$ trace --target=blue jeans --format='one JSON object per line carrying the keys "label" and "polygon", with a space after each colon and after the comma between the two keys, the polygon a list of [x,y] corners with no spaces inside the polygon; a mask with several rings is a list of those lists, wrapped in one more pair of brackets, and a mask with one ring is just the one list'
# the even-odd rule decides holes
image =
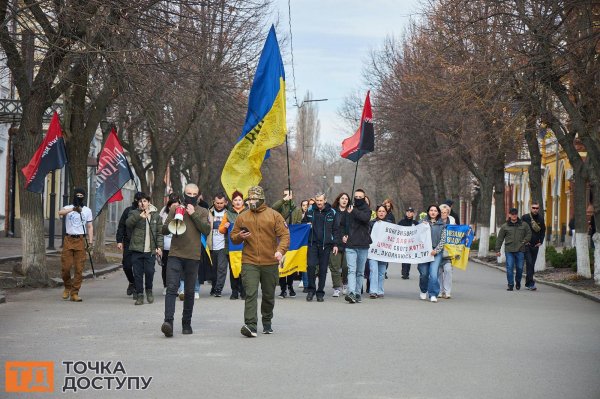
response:
{"label": "blue jeans", "polygon": [[[200,291],[200,285],[198,279],[196,279],[195,284],[194,291],[195,293],[199,293]],[[178,291],[178,293],[180,292],[184,292],[184,281],[185,280],[181,279]]]}
{"label": "blue jeans", "polygon": [[346,248],[346,255],[348,267],[348,293],[353,293],[356,295],[360,295],[362,290],[364,274],[364,270],[367,259],[368,252],[368,248],[361,248],[357,249],[353,248]]}
{"label": "blue jeans", "polygon": [[386,269],[388,263],[386,262],[369,259],[370,273],[369,280],[370,278],[370,294],[384,295],[384,285]]}
{"label": "blue jeans", "polygon": [[309,285],[308,272],[301,272],[301,276],[304,288],[308,288]]}
{"label": "blue jeans", "polygon": [[516,265],[516,281],[520,284],[522,278],[524,259],[524,252],[505,252],[506,260],[506,269],[507,281],[509,286],[514,286],[514,275],[513,271]]}
{"label": "blue jeans", "polygon": [[428,292],[430,297],[439,295],[440,288],[438,278],[438,270],[443,258],[443,252],[439,252],[441,253],[436,254],[432,262],[424,263],[418,265],[418,270],[420,274],[419,284],[420,290],[423,294]]}

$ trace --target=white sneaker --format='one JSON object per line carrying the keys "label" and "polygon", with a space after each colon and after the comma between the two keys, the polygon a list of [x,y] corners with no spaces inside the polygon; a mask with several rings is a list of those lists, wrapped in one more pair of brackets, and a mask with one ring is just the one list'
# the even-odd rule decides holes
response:
{"label": "white sneaker", "polygon": [[164,287],[162,293],[163,296],[166,296],[167,289],[168,288]]}
{"label": "white sneaker", "polygon": [[447,293],[445,297],[447,299],[451,299],[451,294],[449,294]]}
{"label": "white sneaker", "polygon": [[339,297],[340,295],[340,290],[338,289],[334,289],[334,293],[333,291],[332,297]]}
{"label": "white sneaker", "polygon": [[303,280],[302,282],[301,280],[298,286],[298,288],[304,288]]}
{"label": "white sneaker", "polygon": [[342,290],[342,295],[347,295],[348,293],[348,289],[346,285],[343,285]]}
{"label": "white sneaker", "polygon": [[426,300],[427,299],[427,295],[426,293],[422,293],[421,291],[420,295],[420,299],[422,300]]}
{"label": "white sneaker", "polygon": [[435,296],[431,296],[430,299],[431,302],[437,302],[437,298]]}
{"label": "white sneaker", "polygon": [[194,297],[195,299],[199,299],[199,293],[197,292],[195,292]]}

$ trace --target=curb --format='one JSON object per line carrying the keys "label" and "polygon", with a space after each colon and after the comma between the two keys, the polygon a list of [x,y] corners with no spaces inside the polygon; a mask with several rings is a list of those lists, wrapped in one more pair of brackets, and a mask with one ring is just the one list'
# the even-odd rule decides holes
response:
{"label": "curb", "polygon": [[[117,270],[121,268],[123,266],[120,264],[114,264],[104,268],[96,270],[96,277],[98,277],[112,272]],[[55,277],[50,279],[55,283],[54,287],[63,286],[64,284],[62,278],[58,278]],[[93,278],[93,275],[91,270],[83,273],[83,279],[88,279]]]}
{"label": "curb", "polygon": [[[112,272],[118,270],[123,266],[120,264],[115,264],[96,270],[96,276],[98,277]],[[50,279],[53,283],[50,288],[64,286],[64,283],[61,278],[52,278]],[[0,304],[6,303],[6,295],[4,291],[0,291]],[[91,271],[83,272],[83,279],[89,279],[94,277]]]}
{"label": "curb", "polygon": [[[580,290],[564,284],[548,281],[542,279],[536,278],[536,283],[540,283],[546,285],[566,291],[600,303],[600,296],[591,293],[586,291]],[[481,264],[491,268],[494,268],[505,273],[506,271],[505,267],[498,266],[475,258],[470,258],[469,260],[475,263]]]}

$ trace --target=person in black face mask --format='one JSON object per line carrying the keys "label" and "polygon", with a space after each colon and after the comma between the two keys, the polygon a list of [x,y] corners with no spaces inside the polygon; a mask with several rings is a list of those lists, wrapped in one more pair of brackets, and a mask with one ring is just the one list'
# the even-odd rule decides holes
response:
{"label": "person in black face mask", "polygon": [[132,231],[126,227],[126,221],[131,211],[137,209],[139,202],[143,197],[143,193],[137,192],[135,195],[131,206],[127,207],[123,212],[120,218],[116,235],[117,246],[123,253],[122,263],[123,269],[129,283],[126,292],[128,296],[132,294],[135,301],[137,297],[135,286],[135,281],[133,271],[133,266],[129,249]]}
{"label": "person in black face mask", "polygon": [[350,303],[362,302],[361,297],[361,291],[363,283],[365,265],[371,240],[370,235],[370,225],[371,211],[365,200],[365,192],[361,189],[357,189],[354,194],[354,205],[347,208],[348,230],[348,235],[343,237],[343,241],[346,245],[346,255],[348,267],[348,293],[345,297],[345,300]]}
{"label": "person in black face mask", "polygon": [[[66,234],[64,240],[63,249],[61,257],[62,271],[62,276],[64,284],[64,289],[62,297],[65,300],[69,299],[74,302],[81,302],[82,300],[79,296],[79,292],[82,282],[82,276],[86,254],[86,244],[84,235],[87,233],[89,246],[93,246],[93,218],[91,209],[85,205],[85,190],[80,188],[75,188],[74,193],[73,204],[65,207],[58,212],[59,216],[65,216]],[[71,278],[71,269],[75,268],[73,278]]]}

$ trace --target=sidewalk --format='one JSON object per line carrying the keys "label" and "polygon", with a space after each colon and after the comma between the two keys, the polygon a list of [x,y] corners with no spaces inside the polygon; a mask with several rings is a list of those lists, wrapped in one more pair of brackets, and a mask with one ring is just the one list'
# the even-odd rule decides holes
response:
{"label": "sidewalk", "polygon": [[[2,290],[12,288],[23,287],[24,283],[25,277],[12,272],[14,264],[20,263],[22,255],[22,239],[2,236],[0,239],[0,304],[6,303],[6,293]],[[63,286],[63,281],[60,277],[60,254],[62,243],[61,237],[57,236],[54,241],[55,250],[50,250],[46,249],[48,270],[54,286]],[[114,263],[95,265],[96,277],[112,272],[121,268],[121,263]],[[114,253],[117,249],[107,247],[106,256],[110,258],[121,258],[121,253]],[[93,274],[89,268],[89,261],[86,260],[86,266],[84,270],[84,279],[92,278]],[[48,247],[48,236],[45,239],[45,246]],[[50,272],[54,270],[54,276]]]}
{"label": "sidewalk", "polygon": [[[22,238],[6,237],[3,234],[0,238],[0,261],[5,260],[15,259],[19,259],[22,255]],[[56,236],[54,242],[55,250],[46,250],[46,253],[56,253],[60,248],[62,244],[62,240],[60,236]],[[45,245],[47,249],[48,243],[48,236],[45,239]]]}
{"label": "sidewalk", "polygon": [[[561,289],[574,294],[582,296],[593,301],[600,302],[600,294],[598,293],[600,289],[588,289],[585,287],[569,285],[569,281],[558,282],[546,280],[536,272],[535,277],[535,282]],[[506,269],[504,264],[500,265],[496,263],[488,262],[480,258],[470,257],[470,261],[496,269],[506,273]]]}

